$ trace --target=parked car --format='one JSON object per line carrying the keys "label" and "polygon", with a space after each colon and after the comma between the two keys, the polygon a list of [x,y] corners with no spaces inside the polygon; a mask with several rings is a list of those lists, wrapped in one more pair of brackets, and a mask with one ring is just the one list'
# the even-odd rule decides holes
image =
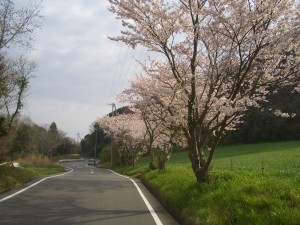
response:
{"label": "parked car", "polygon": [[96,165],[96,163],[95,159],[89,159],[88,161],[88,165]]}

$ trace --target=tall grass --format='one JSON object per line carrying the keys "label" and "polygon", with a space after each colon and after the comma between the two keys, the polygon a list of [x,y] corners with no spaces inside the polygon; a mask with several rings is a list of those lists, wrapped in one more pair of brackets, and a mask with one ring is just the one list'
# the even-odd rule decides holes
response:
{"label": "tall grass", "polygon": [[18,159],[13,162],[18,162],[21,166],[21,168],[14,168],[10,166],[11,162],[7,164],[0,167],[0,193],[16,188],[18,188],[25,183],[30,181],[36,178],[53,174],[63,172],[64,168],[56,162],[52,161],[47,157],[44,157],[36,155],[31,155],[24,158]]}
{"label": "tall grass", "polygon": [[43,166],[52,165],[56,164],[56,163],[50,160],[49,157],[40,155],[29,155],[23,158],[20,158],[14,161],[18,162],[24,166],[32,166],[36,165]]}
{"label": "tall grass", "polygon": [[168,168],[166,172],[150,171],[146,170],[145,161],[141,161],[135,169],[121,169],[133,175],[136,171],[145,171],[141,177],[160,198],[163,203],[172,211],[176,214],[177,218],[184,224],[273,224],[289,224],[300,225],[300,142],[294,142],[266,143],[257,144],[226,146],[221,147],[217,150],[210,173],[212,179],[209,184],[198,184],[192,171],[186,152],[173,154]]}

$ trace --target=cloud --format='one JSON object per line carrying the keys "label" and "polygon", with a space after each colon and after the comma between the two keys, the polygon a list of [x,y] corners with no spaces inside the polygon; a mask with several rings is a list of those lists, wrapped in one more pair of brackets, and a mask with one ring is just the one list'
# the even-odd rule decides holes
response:
{"label": "cloud", "polygon": [[[127,54],[127,47],[120,47],[120,44],[110,41],[107,36],[119,33],[121,27],[119,22],[115,20],[113,15],[107,10],[108,5],[108,1],[90,0],[44,0],[42,14],[44,18],[42,29],[35,33],[34,52],[29,56],[38,64],[39,68],[30,84],[30,94],[27,99],[27,106],[23,113],[29,115],[33,121],[39,124],[50,123],[55,121],[60,129],[66,131],[70,137],[76,138],[76,133],[81,133],[82,136],[88,132],[89,126],[96,118],[109,112],[111,107],[107,103],[111,102],[113,95],[127,84],[128,74],[121,76],[122,71],[129,71],[129,65],[125,65],[132,63],[132,56]],[[122,62],[124,65],[116,65],[117,62]]]}
{"label": "cloud", "polygon": [[101,106],[82,103],[70,102],[56,100],[52,100],[42,101],[38,99],[31,99],[27,101],[30,106],[30,110],[27,114],[30,118],[34,118],[34,122],[42,126],[52,124],[50,123],[55,122],[60,130],[62,130],[68,134],[66,135],[75,139],[76,139],[78,132],[82,137],[89,132],[89,125],[93,123],[98,116],[102,115],[101,110]]}

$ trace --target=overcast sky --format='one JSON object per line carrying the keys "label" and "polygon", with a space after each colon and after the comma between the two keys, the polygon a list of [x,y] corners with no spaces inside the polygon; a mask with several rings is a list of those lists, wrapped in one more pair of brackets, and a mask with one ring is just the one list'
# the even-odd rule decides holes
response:
{"label": "overcast sky", "polygon": [[114,35],[119,33],[121,28],[120,22],[115,19],[115,15],[109,12],[107,8],[109,4],[107,0],[44,0],[41,14],[44,16],[42,29],[35,32],[34,51],[28,56],[38,64],[38,70],[30,83],[29,95],[26,99],[26,106],[22,113],[30,117],[32,121],[40,125],[50,124],[54,121],[60,130],[65,131],[69,137],[77,139],[77,132],[83,138],[89,131],[89,127],[97,117],[105,115],[111,111],[111,106],[107,103],[115,102],[116,93],[128,86],[127,80],[135,78],[132,74],[138,69],[135,59],[141,57],[145,52],[130,49],[123,44],[114,42],[108,39],[108,35]]}

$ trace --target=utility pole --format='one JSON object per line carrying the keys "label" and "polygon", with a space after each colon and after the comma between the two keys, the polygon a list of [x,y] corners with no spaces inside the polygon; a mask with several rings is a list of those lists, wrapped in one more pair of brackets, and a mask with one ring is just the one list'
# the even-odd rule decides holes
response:
{"label": "utility pole", "polygon": [[81,136],[80,138],[80,133],[77,133],[77,144],[79,144],[79,140],[82,141]]}
{"label": "utility pole", "polygon": [[116,104],[114,103],[110,103],[112,104],[107,104],[112,106],[112,116],[116,116],[117,111],[116,106]]}
{"label": "utility pole", "polygon": [[94,124],[95,136],[95,144],[94,159],[95,164],[96,162],[96,156],[97,142],[97,135],[98,137],[97,133],[99,128],[99,124],[97,122]]}
{"label": "utility pole", "polygon": [[[114,116],[114,112],[116,117],[116,112],[117,112],[116,108],[116,104],[114,103],[109,104],[107,105],[112,105],[112,118]],[[112,137],[111,140],[111,168],[113,164],[113,152],[112,141]]]}

